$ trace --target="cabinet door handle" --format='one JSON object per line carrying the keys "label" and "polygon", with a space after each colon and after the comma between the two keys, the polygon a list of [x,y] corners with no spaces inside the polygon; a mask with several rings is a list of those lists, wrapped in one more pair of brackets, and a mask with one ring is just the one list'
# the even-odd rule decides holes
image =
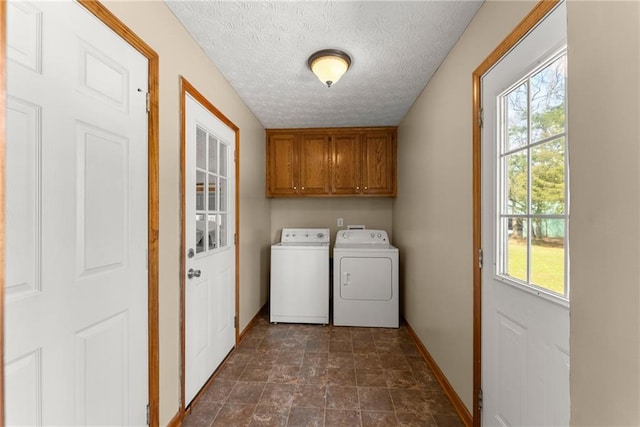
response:
{"label": "cabinet door handle", "polygon": [[303,190],[306,188],[304,186],[300,188]]}
{"label": "cabinet door handle", "polygon": [[295,186],[292,188],[295,190],[297,190],[297,187]]}
{"label": "cabinet door handle", "polygon": [[365,190],[367,190],[369,188],[365,186],[364,189]]}

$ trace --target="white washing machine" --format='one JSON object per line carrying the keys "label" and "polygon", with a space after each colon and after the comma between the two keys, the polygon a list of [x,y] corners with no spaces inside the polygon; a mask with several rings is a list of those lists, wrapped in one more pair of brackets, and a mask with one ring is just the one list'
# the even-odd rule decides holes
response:
{"label": "white washing machine", "polygon": [[270,297],[270,322],[329,324],[329,273],[330,263],[329,256],[330,230],[326,228],[283,228],[280,242],[271,246]]}
{"label": "white washing machine", "polygon": [[398,270],[399,250],[391,245],[386,231],[382,230],[351,229],[337,231],[333,254],[333,324],[339,326],[388,327],[399,328],[399,277]]}

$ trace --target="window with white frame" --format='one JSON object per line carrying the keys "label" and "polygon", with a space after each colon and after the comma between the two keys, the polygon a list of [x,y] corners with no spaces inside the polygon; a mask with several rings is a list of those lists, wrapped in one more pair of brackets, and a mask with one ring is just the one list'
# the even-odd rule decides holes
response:
{"label": "window with white frame", "polygon": [[218,138],[213,134],[198,126],[196,130],[196,253],[203,253],[228,246],[227,226],[228,222],[228,147],[226,143]]}
{"label": "window with white frame", "polygon": [[499,143],[498,212],[498,257],[497,274],[511,282],[563,298],[569,298],[568,273],[568,184],[566,110],[566,47],[534,69],[498,97],[499,119]]}

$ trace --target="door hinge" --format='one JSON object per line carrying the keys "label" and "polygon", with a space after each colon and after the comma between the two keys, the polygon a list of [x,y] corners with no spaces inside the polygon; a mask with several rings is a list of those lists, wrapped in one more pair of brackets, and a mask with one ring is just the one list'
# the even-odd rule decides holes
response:
{"label": "door hinge", "polygon": [[481,270],[483,267],[483,249],[481,248],[479,248],[478,253],[478,265]]}
{"label": "door hinge", "polygon": [[150,111],[150,94],[147,90],[146,93],[142,88],[138,88],[137,91],[139,93],[145,93],[145,99],[146,107],[145,105],[146,111],[148,114]]}
{"label": "door hinge", "polygon": [[148,403],[146,406],[146,425],[150,425],[150,408]]}
{"label": "door hinge", "polygon": [[481,388],[480,388],[478,392],[478,407],[479,411],[482,411],[483,409],[483,392]]}
{"label": "door hinge", "polygon": [[483,121],[484,117],[483,112],[483,108],[481,107],[479,108],[478,117],[479,127],[482,128],[483,128]]}
{"label": "door hinge", "polygon": [[234,233],[234,245],[237,245],[237,233]]}
{"label": "door hinge", "polygon": [[238,328],[238,317],[236,316],[234,316],[234,327],[237,328]]}

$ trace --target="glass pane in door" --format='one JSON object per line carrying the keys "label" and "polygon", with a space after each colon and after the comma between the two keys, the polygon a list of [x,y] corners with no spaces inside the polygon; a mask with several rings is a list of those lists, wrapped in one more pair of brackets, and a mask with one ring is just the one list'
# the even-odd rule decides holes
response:
{"label": "glass pane in door", "polygon": [[208,170],[213,173],[217,173],[218,169],[218,161],[217,157],[218,147],[218,141],[213,135],[209,135],[208,140]]}
{"label": "glass pane in door", "polygon": [[528,241],[527,225],[527,220],[523,218],[512,218],[507,217],[502,220],[503,226],[507,234],[503,237],[506,247],[502,249],[506,256],[506,262],[503,268],[503,274],[525,282],[527,281],[528,250],[527,239]]}
{"label": "glass pane in door", "polygon": [[217,196],[216,185],[216,176],[212,174],[208,174],[209,183],[208,184],[208,211],[216,211],[217,209],[216,201]]}
{"label": "glass pane in door", "polygon": [[196,213],[196,234],[195,238],[196,244],[196,253],[200,253],[205,251],[205,233],[206,229],[205,218],[205,214],[200,213]]}
{"label": "glass pane in door", "polygon": [[562,56],[531,77],[531,133],[533,142],[565,132],[565,76],[566,72],[565,68],[566,56]]}
{"label": "glass pane in door", "polygon": [[217,231],[217,214],[208,214],[208,249],[210,250],[214,249],[218,246],[216,241]]}
{"label": "glass pane in door", "polygon": [[220,147],[220,170],[219,175],[223,177],[226,177],[228,172],[228,168],[227,161],[228,163],[227,154],[227,145],[221,142]]}
{"label": "glass pane in door", "polygon": [[222,211],[227,211],[227,180],[223,178],[219,178],[219,211],[224,212]]}
{"label": "glass pane in door", "polygon": [[196,171],[196,211],[202,211],[206,209],[205,204],[206,197],[205,184],[206,176],[204,172]]}
{"label": "glass pane in door", "polygon": [[507,205],[502,207],[503,212],[509,214],[527,214],[528,190],[528,159],[527,150],[521,150],[504,157],[504,189],[503,202]]}
{"label": "glass pane in door", "polygon": [[565,138],[558,138],[547,142],[537,145],[531,149],[531,213],[540,215],[544,214],[549,215],[561,215],[565,213]]}
{"label": "glass pane in door", "polygon": [[219,229],[220,237],[220,247],[224,247],[227,246],[228,242],[228,237],[227,239],[228,234],[227,223],[228,215],[226,214],[221,214],[220,217],[220,231]]}
{"label": "glass pane in door", "polygon": [[205,166],[206,158],[206,132],[198,126],[196,129],[196,168],[202,169],[206,169],[206,164]]}
{"label": "glass pane in door", "polygon": [[525,82],[505,96],[506,134],[505,142],[506,142],[504,150],[509,151],[526,145],[528,140],[528,113],[527,84]]}
{"label": "glass pane in door", "polygon": [[565,253],[564,249],[565,233],[565,223],[564,219],[552,219],[532,218],[531,243],[531,282],[536,285],[550,291],[561,295],[565,295]]}

